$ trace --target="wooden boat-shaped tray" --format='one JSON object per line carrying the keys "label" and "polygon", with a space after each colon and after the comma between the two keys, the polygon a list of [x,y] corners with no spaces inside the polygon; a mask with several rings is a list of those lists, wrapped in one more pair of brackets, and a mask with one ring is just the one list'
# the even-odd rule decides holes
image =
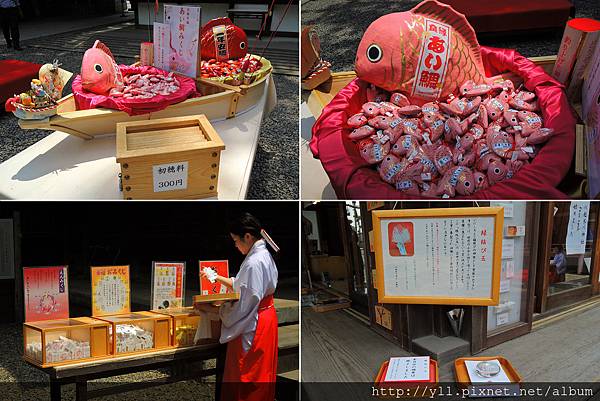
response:
{"label": "wooden boat-shaped tray", "polygon": [[116,123],[203,114],[211,121],[221,120],[232,118],[253,108],[260,100],[263,94],[265,86],[270,77],[273,68],[268,68],[259,79],[248,85],[233,86],[207,79],[196,79],[197,87],[204,95],[200,97],[185,100],[157,112],[133,116],[121,111],[104,108],[81,110],[76,109],[75,100],[72,94],[64,97],[58,101],[57,114],[49,118],[41,120],[19,120],[19,126],[23,129],[40,129],[65,132],[86,139],[91,139],[96,136],[116,133]]}

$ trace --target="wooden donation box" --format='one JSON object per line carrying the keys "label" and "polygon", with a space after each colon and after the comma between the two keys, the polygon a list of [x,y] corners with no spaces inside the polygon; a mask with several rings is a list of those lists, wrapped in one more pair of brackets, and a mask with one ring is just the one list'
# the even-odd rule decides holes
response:
{"label": "wooden donation box", "polygon": [[109,333],[109,342],[111,349],[111,353],[115,356],[148,352],[171,347],[172,343],[171,338],[171,318],[165,315],[146,311],[113,315],[109,315],[98,317],[97,319],[103,320],[110,324]]}
{"label": "wooden donation box", "polygon": [[117,123],[116,153],[118,162],[121,166],[121,178],[123,197],[127,199],[196,199],[217,196],[220,156],[221,151],[225,149],[225,145],[204,114],[190,116]]}
{"label": "wooden donation box", "polygon": [[54,366],[103,358],[110,356],[109,335],[110,324],[98,319],[86,317],[23,323],[24,359],[43,368]]}
{"label": "wooden donation box", "polygon": [[154,310],[153,312],[170,316],[171,320],[171,344],[176,347],[186,347],[194,345],[194,339],[201,317],[195,314],[193,307],[182,307],[180,308],[173,308]]}

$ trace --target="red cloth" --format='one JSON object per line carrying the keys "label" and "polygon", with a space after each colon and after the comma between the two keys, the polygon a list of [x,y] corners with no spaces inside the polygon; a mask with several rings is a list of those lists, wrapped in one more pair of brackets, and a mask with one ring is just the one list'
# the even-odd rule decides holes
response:
{"label": "red cloth", "polygon": [[31,79],[38,78],[39,69],[40,69],[42,65],[18,60],[9,59],[9,60],[0,60],[0,103],[4,103],[5,100],[16,94],[17,95],[30,89],[30,85]]}
{"label": "red cloth", "polygon": [[273,295],[269,295],[262,300],[259,305],[257,329],[251,347],[246,353],[243,349],[241,335],[228,343],[222,390],[221,401],[273,401],[275,396],[275,385],[277,369],[278,337],[278,323],[273,301]]}
{"label": "red cloth", "polygon": [[[123,111],[130,115],[137,115],[160,111],[172,104],[179,103],[189,98],[198,96],[196,89],[196,84],[194,79],[178,75],[177,78],[180,84],[179,91],[167,96],[157,95],[150,99],[127,99],[122,97],[118,98],[103,95],[99,95],[83,90],[81,83],[81,77],[79,74],[73,81],[72,88],[76,104],[77,110],[84,110],[101,107],[119,110]],[[124,76],[135,74],[157,74],[168,75],[167,71],[161,70],[151,66],[132,66],[120,65],[119,68]]]}
{"label": "red cloth", "polygon": [[[469,197],[456,196],[456,199],[567,199],[566,195],[555,188],[568,172],[573,157],[575,140],[575,118],[564,92],[564,86],[544,72],[542,68],[513,50],[482,47],[481,51],[487,76],[494,76],[504,72],[511,71],[521,76],[527,89],[536,93],[541,108],[545,126],[554,129],[555,134],[543,147],[530,164],[521,169],[512,179],[496,184],[485,190],[481,190]],[[355,144],[347,137],[351,129],[346,127],[346,122],[349,117],[359,111],[366,98],[366,83],[357,78],[340,91],[324,109],[313,127],[310,147],[315,157],[320,158],[339,199],[409,199],[410,197],[396,190],[390,185],[382,181],[377,171],[362,159]]]}
{"label": "red cloth", "polygon": [[573,4],[568,0],[512,0],[490,1],[456,0],[439,0],[443,3],[450,5],[457,11],[465,15],[476,32],[480,33],[521,31],[535,29],[563,28],[570,16],[574,14]]}

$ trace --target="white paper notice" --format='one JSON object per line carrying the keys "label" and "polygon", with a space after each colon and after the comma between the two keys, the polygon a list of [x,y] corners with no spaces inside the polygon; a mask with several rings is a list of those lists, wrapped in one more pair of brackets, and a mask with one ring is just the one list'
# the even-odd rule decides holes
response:
{"label": "white paper notice", "polygon": [[502,242],[502,259],[509,259],[514,258],[515,239],[503,239]]}
{"label": "white paper notice", "polygon": [[506,278],[511,278],[515,275],[514,274],[515,265],[513,260],[506,260],[505,263],[505,270]]}
{"label": "white paper notice", "polygon": [[188,161],[169,164],[157,165],[153,165],[153,176],[154,192],[162,192],[185,189],[187,188],[188,174]]}
{"label": "white paper notice", "polygon": [[499,361],[494,359],[487,362],[496,363],[500,368],[499,374],[493,377],[489,378],[482,377],[476,372],[476,368],[477,364],[482,361],[474,360],[475,361],[466,360],[465,363],[471,383],[510,383],[510,380],[504,371]]}
{"label": "white paper notice", "polygon": [[460,218],[452,217],[442,218],[382,219],[380,223],[385,291],[387,296],[399,296],[481,298],[490,297],[493,270],[494,248],[494,218],[490,216],[473,217]]}
{"label": "white paper notice", "polygon": [[428,381],[430,376],[429,371],[430,357],[392,357],[389,362],[384,382],[408,381]]}
{"label": "white paper notice", "polygon": [[168,71],[169,69],[170,40],[170,25],[161,23],[155,22],[153,32],[154,30],[153,37],[154,37],[153,48],[154,60],[153,65],[157,68]]}
{"label": "white paper notice", "polygon": [[503,312],[505,313],[501,313],[497,314],[496,319],[496,325],[498,326],[506,324],[509,322],[509,313],[507,312]]}
{"label": "white paper notice", "polygon": [[580,254],[584,254],[586,246],[589,211],[589,201],[572,201],[570,205],[570,213],[566,241],[566,251],[567,255]]}
{"label": "white paper notice", "polygon": [[513,203],[511,202],[493,202],[489,204],[491,205],[489,206],[499,206],[504,208],[504,218],[513,218],[514,214],[513,210]]}

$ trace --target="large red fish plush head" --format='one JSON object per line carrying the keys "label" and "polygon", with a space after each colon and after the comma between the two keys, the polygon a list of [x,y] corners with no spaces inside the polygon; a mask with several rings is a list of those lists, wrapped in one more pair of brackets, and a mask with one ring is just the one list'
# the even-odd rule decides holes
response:
{"label": "large red fish plush head", "polygon": [[421,105],[427,102],[447,97],[450,93],[457,92],[458,86],[470,79],[476,84],[484,83],[486,79],[478,42],[474,31],[464,16],[448,6],[433,0],[425,0],[410,11],[387,14],[376,20],[368,27],[358,47],[355,64],[355,70],[359,78],[391,92],[402,92],[408,96],[413,104]]}
{"label": "large red fish plush head", "polygon": [[246,56],[248,44],[246,33],[239,27],[234,25],[230,19],[225,17],[221,17],[210,20],[201,30],[201,59],[206,60],[215,59],[219,61],[242,58]]}
{"label": "large red fish plush head", "polygon": [[123,77],[119,68],[113,56],[108,47],[101,42],[96,40],[93,46],[85,52],[82,60],[81,75],[82,87],[87,91],[102,95],[108,94],[112,89],[121,90],[124,85]]}

